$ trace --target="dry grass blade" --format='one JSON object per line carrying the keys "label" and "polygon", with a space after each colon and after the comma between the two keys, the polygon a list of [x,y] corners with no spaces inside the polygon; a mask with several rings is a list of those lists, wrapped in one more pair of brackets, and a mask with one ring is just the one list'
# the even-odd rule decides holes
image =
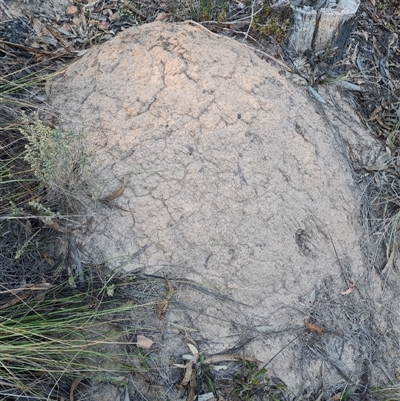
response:
{"label": "dry grass blade", "polygon": [[398,401],[400,398],[400,383],[394,383],[396,384],[392,384],[385,386],[375,387],[370,389],[370,393],[372,396],[374,401]]}
{"label": "dry grass blade", "polygon": [[218,363],[226,361],[236,361],[241,360],[256,363],[262,363],[257,358],[249,356],[236,354],[218,354],[220,355],[215,355],[207,358],[204,360],[204,364],[209,364]]}

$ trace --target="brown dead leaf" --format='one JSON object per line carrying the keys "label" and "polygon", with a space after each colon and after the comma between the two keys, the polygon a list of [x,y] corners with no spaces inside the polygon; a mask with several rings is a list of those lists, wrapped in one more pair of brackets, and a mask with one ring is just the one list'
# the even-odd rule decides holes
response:
{"label": "brown dead leaf", "polygon": [[66,8],[66,15],[70,16],[75,15],[78,11],[78,7],[71,5]]}
{"label": "brown dead leaf", "polygon": [[78,28],[80,25],[81,21],[78,17],[74,16],[76,17],[73,17],[72,22],[74,25],[74,26]]}
{"label": "brown dead leaf", "polygon": [[168,306],[168,301],[166,300],[162,300],[158,305],[158,317],[159,321],[161,321],[163,316],[164,315],[166,311]]}
{"label": "brown dead leaf", "polygon": [[184,388],[190,383],[188,390],[188,394],[186,400],[186,401],[190,400],[191,401],[194,399],[195,392],[193,391],[196,386],[196,373],[195,364],[197,363],[200,353],[199,355],[198,349],[194,345],[189,343],[188,345],[194,357],[185,365],[175,365],[175,366],[184,368],[185,370],[184,376],[181,382],[178,386],[178,388]]}
{"label": "brown dead leaf", "polygon": [[72,31],[70,25],[67,23],[63,23],[63,24],[59,29],[61,32],[62,34],[64,30],[66,33],[70,33]]}
{"label": "brown dead leaf", "polygon": [[348,289],[340,293],[342,295],[347,295],[351,293],[355,287],[355,285],[356,287],[355,282],[351,282],[351,284]]}
{"label": "brown dead leaf", "polygon": [[158,13],[157,18],[156,16],[155,21],[165,21],[173,14],[162,12],[160,13]]}
{"label": "brown dead leaf", "polygon": [[115,22],[120,20],[121,19],[121,15],[117,12],[116,12],[112,14],[109,18],[111,22]]}
{"label": "brown dead leaf", "polygon": [[323,330],[322,328],[318,326],[308,322],[305,319],[304,324],[305,328],[309,331],[313,333],[320,334],[322,334]]}
{"label": "brown dead leaf", "polygon": [[180,384],[181,387],[186,387],[187,385],[190,381],[192,375],[193,369],[193,360],[186,365],[185,366],[185,373],[183,378]]}
{"label": "brown dead leaf", "polygon": [[139,334],[137,336],[137,340],[136,344],[138,348],[146,349],[150,349],[151,347],[154,343],[151,339],[146,337],[146,336]]}
{"label": "brown dead leaf", "polygon": [[101,30],[107,30],[109,28],[110,24],[108,22],[104,21],[103,21],[98,25],[98,29]]}
{"label": "brown dead leaf", "polygon": [[195,399],[196,393],[196,386],[197,388],[196,378],[197,374],[196,373],[196,369],[193,369],[190,380],[190,382],[187,396],[186,401],[192,401]]}
{"label": "brown dead leaf", "polygon": [[74,396],[73,394],[80,382],[83,378],[82,376],[77,376],[73,381],[71,385],[70,392],[70,401],[74,401]]}
{"label": "brown dead leaf", "polygon": [[41,221],[48,227],[56,231],[62,232],[63,230],[60,225],[57,221],[49,221],[42,218]]}

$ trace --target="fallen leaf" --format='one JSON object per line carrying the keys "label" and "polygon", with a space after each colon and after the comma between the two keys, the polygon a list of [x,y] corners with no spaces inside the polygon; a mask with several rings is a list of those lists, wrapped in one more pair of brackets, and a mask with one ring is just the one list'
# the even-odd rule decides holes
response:
{"label": "fallen leaf", "polygon": [[196,347],[193,345],[189,343],[187,344],[194,357],[197,357],[199,353]]}
{"label": "fallen leaf", "polygon": [[112,23],[113,22],[119,21],[121,19],[121,15],[117,12],[113,13],[109,18],[109,19]]}
{"label": "fallen leaf", "polygon": [[183,356],[182,354],[182,359],[185,361],[190,362],[193,358],[193,354],[184,354]]}
{"label": "fallen leaf", "polygon": [[70,401],[74,401],[74,396],[73,394],[80,382],[83,378],[82,376],[78,376],[73,380],[70,391]]}
{"label": "fallen leaf", "polygon": [[151,347],[154,343],[152,340],[143,335],[139,335],[141,334],[137,335],[137,340],[136,344],[138,348],[146,349],[150,349]]}
{"label": "fallen leaf", "polygon": [[66,14],[70,16],[75,15],[78,11],[78,7],[74,6],[68,6],[66,9]]}
{"label": "fallen leaf", "polygon": [[321,103],[326,104],[326,102],[322,96],[313,88],[310,86],[308,86],[308,89],[310,93],[314,96],[317,101]]}
{"label": "fallen leaf", "polygon": [[98,29],[103,30],[107,30],[109,28],[110,24],[108,22],[104,21],[103,21],[98,25]]}
{"label": "fallen leaf", "polygon": [[227,365],[214,365],[210,368],[213,370],[218,372],[222,370],[226,370],[230,367]]}
{"label": "fallen leaf", "polygon": [[193,362],[194,361],[190,362],[186,365],[185,366],[185,372],[184,377],[181,382],[180,385],[180,386],[185,387],[190,381],[192,375],[193,369]]}
{"label": "fallen leaf", "polygon": [[170,13],[160,12],[162,13],[158,13],[157,18],[156,16],[155,21],[166,21],[171,15]]}
{"label": "fallen leaf", "polygon": [[197,374],[196,373],[196,369],[193,369],[192,374],[190,380],[186,401],[194,401],[194,400],[196,396],[196,389],[197,385],[196,378]]}
{"label": "fallen leaf", "polygon": [[186,365],[182,364],[174,364],[172,365],[178,368],[186,369]]}
{"label": "fallen leaf", "polygon": [[310,323],[305,320],[304,322],[305,328],[309,331],[313,333],[320,334],[322,334],[323,330],[322,328],[316,325]]}
{"label": "fallen leaf", "polygon": [[72,30],[69,24],[65,23],[61,26],[61,30],[66,32],[68,33],[72,31]]}
{"label": "fallen leaf", "polygon": [[340,293],[342,295],[347,295],[351,293],[355,287],[355,285],[356,287],[355,282],[351,282],[351,284],[348,289]]}

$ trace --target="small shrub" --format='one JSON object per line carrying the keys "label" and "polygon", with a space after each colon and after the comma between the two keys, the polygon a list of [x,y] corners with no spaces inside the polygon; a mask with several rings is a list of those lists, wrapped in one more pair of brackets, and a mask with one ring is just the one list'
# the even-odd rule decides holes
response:
{"label": "small shrub", "polygon": [[270,36],[278,43],[282,43],[286,40],[291,19],[292,13],[292,9],[288,6],[284,6],[276,8],[269,7],[271,6],[266,3],[259,14],[255,16],[252,25],[252,31],[261,36]]}
{"label": "small shrub", "polygon": [[27,140],[25,158],[31,167],[33,172],[37,178],[47,186],[51,188],[64,188],[71,189],[76,185],[79,171],[85,166],[85,145],[83,135],[72,132],[46,126],[40,119],[38,115],[35,115],[33,121],[29,121],[25,115],[24,117],[21,132]]}

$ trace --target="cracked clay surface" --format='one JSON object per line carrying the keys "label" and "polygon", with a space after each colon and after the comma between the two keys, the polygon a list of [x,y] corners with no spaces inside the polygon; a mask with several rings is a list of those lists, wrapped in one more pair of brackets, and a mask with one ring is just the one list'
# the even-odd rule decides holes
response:
{"label": "cracked clay surface", "polygon": [[[332,243],[336,246],[339,257],[345,259],[355,280],[363,269],[358,221],[359,205],[349,165],[332,130],[303,87],[296,86],[275,68],[235,41],[217,37],[191,25],[155,23],[127,30],[102,46],[93,49],[69,68],[63,77],[52,85],[52,103],[64,115],[67,127],[86,132],[92,169],[86,178],[95,220],[90,229],[79,234],[81,243],[101,260],[107,260],[111,266],[124,266],[126,270],[140,269],[147,273],[190,279],[233,300],[225,301],[200,293],[183,289],[177,298],[191,309],[184,315],[175,310],[168,315],[169,322],[190,325],[198,330],[197,341],[204,353],[219,352],[234,346],[246,335],[253,338],[246,351],[266,363],[301,331],[310,311],[310,294],[325,286],[338,293],[343,290],[344,283]],[[313,378],[313,370],[296,372],[297,357],[294,345],[281,352],[267,367],[293,388]],[[124,193],[112,202],[119,207],[110,207],[98,201],[117,189],[125,176],[128,180]],[[362,129],[355,122],[351,127],[337,119],[334,128],[344,136],[362,135]],[[260,338],[259,326],[282,334],[276,337]],[[353,364],[351,348],[344,350],[343,362],[350,369]]]}

